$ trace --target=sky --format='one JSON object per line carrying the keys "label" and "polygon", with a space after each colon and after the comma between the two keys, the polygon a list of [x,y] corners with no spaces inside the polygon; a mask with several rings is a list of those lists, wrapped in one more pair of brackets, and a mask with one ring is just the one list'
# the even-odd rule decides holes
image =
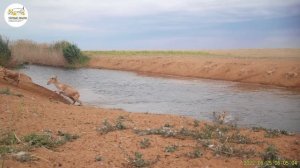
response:
{"label": "sky", "polygon": [[[300,0],[86,0],[82,1],[66,0],[32,0],[28,1],[12,0],[0,0],[0,34],[13,40],[22,39],[27,39],[39,42],[53,42],[61,40],[67,40],[76,43],[82,50],[191,50],[214,49],[262,48],[300,48]],[[10,27],[4,20],[4,12],[6,7],[12,3],[22,3],[27,9],[29,14],[29,18],[26,24],[19,28]]]}

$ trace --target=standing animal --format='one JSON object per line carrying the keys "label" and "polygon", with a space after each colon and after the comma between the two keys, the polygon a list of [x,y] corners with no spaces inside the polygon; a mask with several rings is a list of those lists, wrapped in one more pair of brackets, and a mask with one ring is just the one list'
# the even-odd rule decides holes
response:
{"label": "standing animal", "polygon": [[0,71],[1,72],[3,72],[4,76],[3,74],[3,79],[7,81],[9,80],[7,79],[12,79],[14,83],[15,81],[17,84],[18,85],[20,81],[20,72],[16,72],[11,70],[9,70],[5,68],[1,68]]}
{"label": "standing animal", "polygon": [[54,84],[59,91],[59,94],[62,94],[70,98],[73,102],[74,105],[77,101],[79,104],[80,105],[82,105],[82,103],[79,99],[80,95],[78,91],[70,86],[62,83],[58,81],[57,76],[52,76],[47,83],[47,85]]}

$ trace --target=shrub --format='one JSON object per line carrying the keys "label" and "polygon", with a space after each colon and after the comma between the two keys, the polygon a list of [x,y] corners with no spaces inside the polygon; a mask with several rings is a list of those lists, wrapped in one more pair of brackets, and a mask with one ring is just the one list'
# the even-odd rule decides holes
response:
{"label": "shrub", "polygon": [[9,47],[9,41],[8,39],[4,39],[0,34],[0,65],[3,66],[7,65],[11,57],[11,51]]}
{"label": "shrub", "polygon": [[62,50],[64,58],[66,59],[68,63],[72,65],[77,64],[83,64],[85,63],[89,60],[87,56],[83,55],[83,54],[76,44],[73,44],[67,41],[61,41],[59,42],[58,42],[53,45],[54,49]]}

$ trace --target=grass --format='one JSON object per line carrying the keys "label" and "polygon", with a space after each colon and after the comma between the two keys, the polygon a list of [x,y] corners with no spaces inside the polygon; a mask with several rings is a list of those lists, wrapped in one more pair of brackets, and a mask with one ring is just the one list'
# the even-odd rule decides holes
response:
{"label": "grass", "polygon": [[193,159],[196,158],[200,158],[203,154],[200,149],[200,148],[196,147],[198,148],[195,148],[193,151],[186,154],[187,156],[188,157]]}
{"label": "grass", "polygon": [[178,146],[176,145],[172,145],[165,147],[165,150],[164,151],[168,153],[172,153],[178,150]]}
{"label": "grass", "polygon": [[194,128],[195,127],[199,127],[200,123],[200,121],[198,120],[194,120],[193,123]]}
{"label": "grass", "polygon": [[7,88],[1,88],[0,90],[0,94],[9,95],[11,95],[19,97],[23,97],[24,95],[18,93],[14,93],[10,91],[10,89],[6,87]]}
{"label": "grass", "polygon": [[208,52],[204,51],[188,51],[164,50],[166,51],[160,50],[142,50],[138,51],[122,50],[113,50],[109,51],[84,51],[83,53],[89,56],[101,55],[110,56],[160,56],[171,55],[175,56],[190,55],[212,55]]}
{"label": "grass", "polygon": [[41,134],[33,133],[29,134],[24,137],[24,141],[28,143],[30,147],[44,147],[48,149],[54,148],[61,145],[65,144],[66,142],[70,142],[75,140],[79,138],[79,136],[77,135],[73,135],[68,133],[64,133],[60,131],[57,133],[58,138],[56,138],[49,133],[39,133]]}
{"label": "grass", "polygon": [[144,161],[143,154],[139,153],[140,152],[135,152],[134,155],[133,159],[131,156],[129,159],[129,164],[133,167],[141,168],[142,167],[146,167],[150,165],[150,162],[145,160]]}
{"label": "grass", "polygon": [[144,138],[144,139],[139,142],[141,143],[139,143],[141,148],[143,149],[148,148],[151,144],[150,139],[146,138]]}
{"label": "grass", "polygon": [[103,122],[102,127],[98,128],[97,129],[98,132],[102,134],[106,134],[113,131],[119,130],[123,130],[127,129],[127,128],[124,123],[124,118],[123,116],[119,116],[116,121],[115,125],[111,124],[106,118]]}

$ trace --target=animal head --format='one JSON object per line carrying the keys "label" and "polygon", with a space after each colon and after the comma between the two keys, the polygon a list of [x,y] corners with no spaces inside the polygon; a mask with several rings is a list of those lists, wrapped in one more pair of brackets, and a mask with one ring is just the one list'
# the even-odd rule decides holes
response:
{"label": "animal head", "polygon": [[57,76],[55,76],[57,75],[53,76],[48,80],[47,85],[49,85],[53,83],[56,83],[57,81]]}

